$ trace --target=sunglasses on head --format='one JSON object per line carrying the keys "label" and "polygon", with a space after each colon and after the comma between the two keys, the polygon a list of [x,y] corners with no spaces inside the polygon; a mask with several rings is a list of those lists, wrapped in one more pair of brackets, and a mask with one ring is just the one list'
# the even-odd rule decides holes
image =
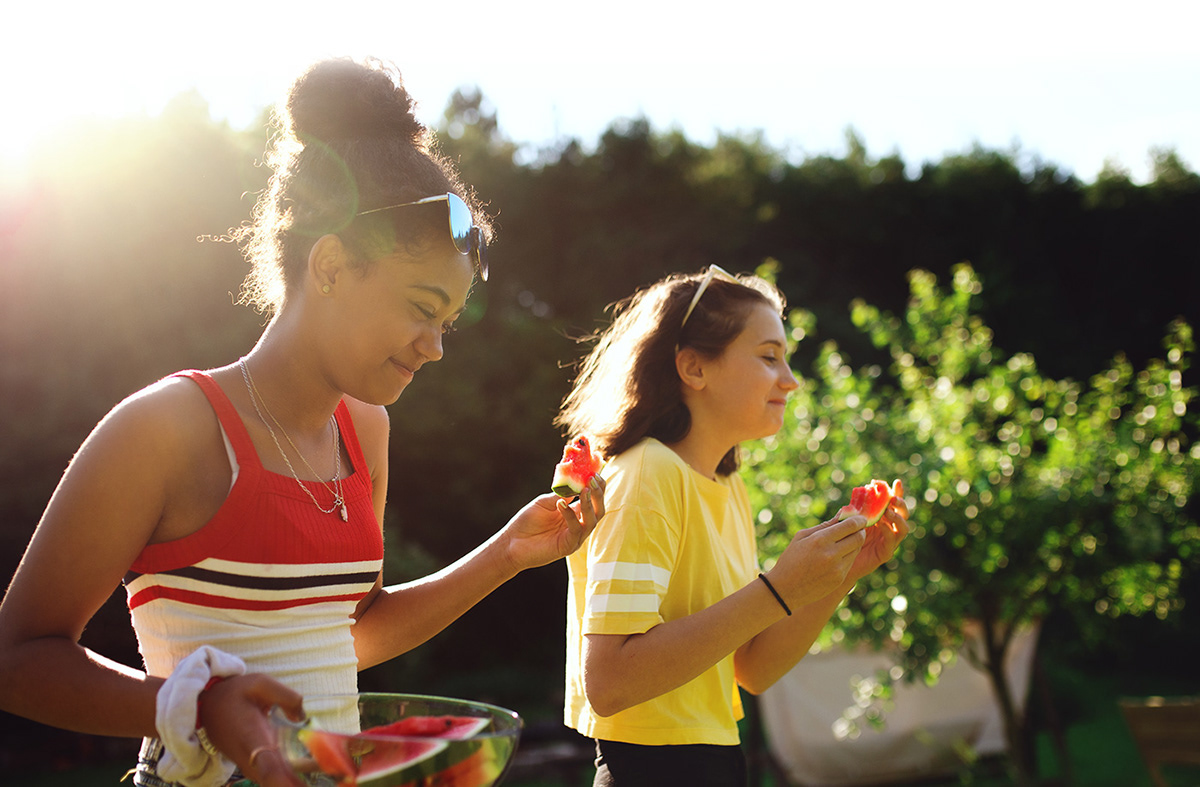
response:
{"label": "sunglasses on head", "polygon": [[401,208],[445,201],[447,206],[449,229],[452,241],[459,253],[470,256],[483,282],[488,280],[488,263],[486,243],[482,233],[474,224],[470,209],[460,197],[452,192],[409,202],[363,211],[356,215],[361,216],[389,211]]}
{"label": "sunglasses on head", "polygon": [[709,266],[700,282],[682,319],[680,326],[681,332],[700,300],[702,296],[714,278],[718,278],[736,284],[740,283],[737,278],[716,264]]}

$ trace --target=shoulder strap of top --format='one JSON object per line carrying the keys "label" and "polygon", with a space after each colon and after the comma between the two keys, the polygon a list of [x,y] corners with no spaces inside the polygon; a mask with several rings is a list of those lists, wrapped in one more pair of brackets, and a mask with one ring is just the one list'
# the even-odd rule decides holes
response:
{"label": "shoulder strap of top", "polygon": [[190,378],[198,385],[210,403],[234,449],[240,467],[260,465],[258,456],[248,432],[236,409],[223,390],[207,372],[194,370],[179,371],[173,376]]}
{"label": "shoulder strap of top", "polygon": [[347,452],[356,471],[360,471],[369,479],[369,470],[348,408],[343,398],[339,403],[335,411],[335,415]]}

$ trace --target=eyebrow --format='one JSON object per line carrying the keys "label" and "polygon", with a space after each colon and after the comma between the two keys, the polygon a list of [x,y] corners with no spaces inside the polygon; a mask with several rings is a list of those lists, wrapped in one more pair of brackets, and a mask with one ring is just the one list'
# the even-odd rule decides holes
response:
{"label": "eyebrow", "polygon": [[436,296],[446,304],[450,304],[450,298],[446,291],[440,287],[434,285],[418,284],[411,284],[410,288],[424,291]]}
{"label": "eyebrow", "polygon": [[[444,306],[451,304],[451,298],[445,290],[435,285],[418,284],[409,285],[410,289],[414,289],[429,293],[441,300]],[[464,312],[466,308],[465,302],[464,305],[451,315],[456,317]]]}

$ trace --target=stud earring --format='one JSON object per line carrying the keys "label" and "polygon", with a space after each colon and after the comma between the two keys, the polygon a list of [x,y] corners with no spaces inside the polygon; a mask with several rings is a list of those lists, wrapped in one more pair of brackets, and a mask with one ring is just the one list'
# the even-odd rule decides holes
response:
{"label": "stud earring", "polygon": [[328,294],[332,291],[330,285],[327,284],[322,286],[322,291],[324,294]]}

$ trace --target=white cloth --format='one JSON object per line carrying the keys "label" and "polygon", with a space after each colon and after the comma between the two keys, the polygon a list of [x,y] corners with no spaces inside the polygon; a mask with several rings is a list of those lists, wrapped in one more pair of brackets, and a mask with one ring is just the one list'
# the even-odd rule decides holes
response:
{"label": "white cloth", "polygon": [[223,756],[213,756],[201,746],[196,727],[198,697],[212,677],[226,677],[245,673],[246,666],[242,659],[206,645],[200,647],[181,661],[158,691],[156,709],[156,727],[165,750],[156,770],[162,779],[192,787],[217,787],[227,782],[235,769],[234,763]]}
{"label": "white cloth", "polygon": [[[964,655],[943,670],[936,685],[902,684],[895,686],[892,708],[883,713],[884,727],[878,730],[862,722],[860,735],[839,735],[838,726],[847,708],[853,705],[852,683],[894,666],[894,659],[885,652],[837,647],[805,656],[800,663],[758,698],[771,752],[795,783],[813,787],[845,787],[934,778],[953,774],[961,765],[964,747],[982,756],[1006,751],[1000,711],[987,676],[969,664]],[[1031,679],[1039,625],[1017,631],[1006,658],[1006,672],[1019,712],[1024,708]]]}

